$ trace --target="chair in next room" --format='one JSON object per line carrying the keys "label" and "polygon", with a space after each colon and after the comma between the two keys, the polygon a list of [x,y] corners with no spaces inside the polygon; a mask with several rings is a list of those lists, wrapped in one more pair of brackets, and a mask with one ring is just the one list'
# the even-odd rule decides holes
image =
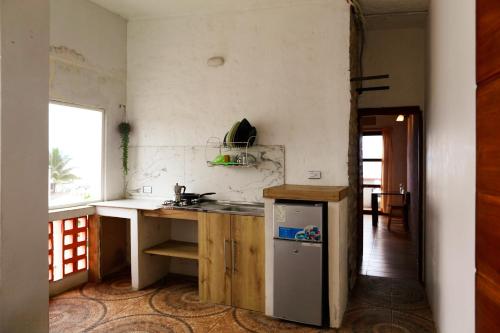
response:
{"label": "chair in next room", "polygon": [[409,229],[408,222],[409,200],[409,193],[402,194],[402,195],[392,199],[394,201],[389,204],[388,217],[388,230],[390,230],[393,219],[401,220],[403,224],[406,231],[410,230]]}

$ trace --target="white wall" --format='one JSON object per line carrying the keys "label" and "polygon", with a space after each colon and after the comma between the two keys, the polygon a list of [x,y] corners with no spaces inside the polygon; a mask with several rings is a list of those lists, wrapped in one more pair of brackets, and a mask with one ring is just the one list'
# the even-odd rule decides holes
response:
{"label": "white wall", "polygon": [[47,210],[48,196],[47,185],[48,145],[48,86],[49,0],[26,1],[12,0],[4,0],[0,2],[1,21],[1,132],[0,223],[0,332],[48,332],[48,313]]}
{"label": "white wall", "polygon": [[[285,178],[287,183],[341,185],[347,185],[348,126],[350,105],[349,78],[349,5],[344,1],[301,1],[279,8],[261,9],[145,20],[131,20],[128,25],[128,87],[127,94],[128,118],[133,125],[132,145],[144,147],[203,145],[210,136],[222,137],[233,123],[245,117],[258,128],[258,143],[268,145],[286,145]],[[227,62],[221,67],[207,67],[207,59],[214,56],[223,56]],[[306,180],[306,170],[322,170],[323,178],[318,181]],[[207,168],[202,162],[199,168]],[[169,188],[174,184],[163,184]]]}
{"label": "white wall", "polygon": [[86,0],[50,0],[50,99],[95,108],[104,109],[105,115],[105,172],[104,199],[115,199],[123,196],[123,179],[121,169],[121,161],[120,140],[117,127],[124,117],[124,111],[119,108],[119,104],[125,104],[126,98],[126,20]]}
{"label": "white wall", "polygon": [[378,29],[372,25],[366,33],[366,42],[364,54],[364,76],[386,74],[390,75],[389,79],[365,81],[364,86],[371,86],[390,85],[390,90],[364,92],[359,99],[359,108],[374,107],[408,106],[419,105],[423,110],[425,95],[425,64],[426,32],[424,27],[398,28],[386,28]]}
{"label": "white wall", "polygon": [[428,295],[439,332],[448,333],[474,332],[475,214],[475,1],[440,0],[431,2],[429,25],[429,62],[428,93],[426,123],[427,127],[426,146],[426,278]]}

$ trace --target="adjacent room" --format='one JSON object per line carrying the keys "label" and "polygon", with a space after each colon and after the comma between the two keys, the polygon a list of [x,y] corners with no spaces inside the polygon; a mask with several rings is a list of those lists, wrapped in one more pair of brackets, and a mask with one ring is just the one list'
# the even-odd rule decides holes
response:
{"label": "adjacent room", "polygon": [[[493,332],[499,329],[498,264],[492,256],[498,239],[496,188],[480,177],[475,184],[476,162],[476,7],[472,1],[430,0],[133,0],[0,0],[1,71],[0,110],[0,332],[416,332]],[[483,119],[485,147],[477,146],[477,169],[497,180],[498,149],[485,140],[494,134]],[[499,117],[491,109],[491,83],[500,67],[477,77],[484,116]],[[477,22],[500,22],[500,6],[489,0],[478,0],[478,13],[497,13],[498,17]],[[493,33],[477,45],[494,45],[500,38]],[[484,52],[500,59],[500,47],[485,46]]]}
{"label": "adjacent room", "polygon": [[[418,126],[420,118],[420,109],[415,108],[406,108],[360,109],[362,160],[363,207],[361,212],[363,216],[362,261],[360,273],[364,275],[381,276],[418,280],[422,278],[421,266],[422,256],[420,252],[422,238],[422,231],[420,185],[422,181],[419,163],[422,159],[421,144],[418,140],[422,129]],[[405,115],[400,113],[412,112]]]}

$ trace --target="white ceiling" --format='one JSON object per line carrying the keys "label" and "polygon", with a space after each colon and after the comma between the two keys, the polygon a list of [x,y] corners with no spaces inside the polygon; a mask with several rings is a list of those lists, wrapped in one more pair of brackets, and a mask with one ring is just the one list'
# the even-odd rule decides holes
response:
{"label": "white ceiling", "polygon": [[359,0],[362,7],[365,15],[396,13],[421,12],[428,10],[429,0]]}
{"label": "white ceiling", "polygon": [[156,18],[206,14],[223,12],[238,11],[242,11],[260,8],[273,8],[291,5],[291,4],[311,2],[318,2],[321,0],[89,0],[100,6],[129,20],[146,19],[152,19]]}
{"label": "white ceiling", "polygon": [[[198,14],[203,14],[232,11],[241,11],[259,8],[271,8],[285,6],[297,3],[303,3],[320,0],[90,0],[98,5],[107,9],[129,20],[158,18],[163,17],[182,16]],[[428,0],[359,0],[366,15],[392,13],[397,13],[426,11],[428,7]],[[342,0],[330,0],[333,1],[344,1]]]}

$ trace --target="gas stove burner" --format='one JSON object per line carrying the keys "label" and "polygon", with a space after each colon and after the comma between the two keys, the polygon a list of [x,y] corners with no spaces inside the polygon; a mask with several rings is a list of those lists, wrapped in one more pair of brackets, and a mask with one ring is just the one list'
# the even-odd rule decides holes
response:
{"label": "gas stove burner", "polygon": [[180,201],[168,200],[166,200],[163,204],[163,206],[168,207],[184,207],[194,205],[198,203],[200,201],[196,200],[192,200],[184,199]]}

